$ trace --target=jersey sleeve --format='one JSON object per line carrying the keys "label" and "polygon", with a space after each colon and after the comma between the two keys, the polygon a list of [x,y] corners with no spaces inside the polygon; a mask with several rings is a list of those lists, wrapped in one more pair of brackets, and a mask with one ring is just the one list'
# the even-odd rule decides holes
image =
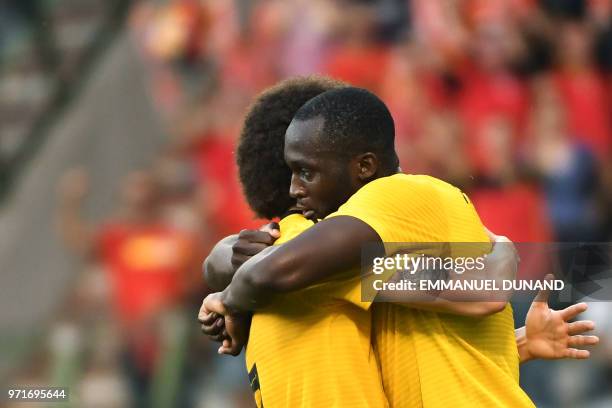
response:
{"label": "jersey sleeve", "polygon": [[444,240],[447,225],[444,208],[440,204],[440,198],[436,190],[417,176],[399,174],[373,181],[364,186],[334,213],[327,217],[350,216],[358,219],[369,225],[379,236],[383,242],[439,242]]}

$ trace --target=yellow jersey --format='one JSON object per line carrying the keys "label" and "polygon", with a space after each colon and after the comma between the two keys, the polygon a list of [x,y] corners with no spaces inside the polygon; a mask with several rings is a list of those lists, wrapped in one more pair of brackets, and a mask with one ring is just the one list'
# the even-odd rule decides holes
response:
{"label": "yellow jersey", "polygon": [[[246,353],[246,361],[249,377],[258,407],[277,408],[314,407],[388,407],[387,401],[383,391],[379,367],[371,342],[371,314],[357,298],[348,295],[347,286],[354,287],[355,280],[345,280],[346,275],[335,280],[278,297],[269,306],[253,315]],[[281,237],[274,244],[283,244],[314,224],[297,213],[280,220]],[[358,272],[352,271],[353,276],[358,276]],[[350,299],[357,299],[353,304]]]}
{"label": "yellow jersey", "polygon": [[[389,303],[375,303],[373,307],[375,348],[379,356],[384,389],[391,407],[534,407],[533,403],[519,386],[518,377],[519,358],[514,333],[512,310],[510,304],[501,312],[485,318],[473,318],[419,310]],[[344,215],[355,217],[370,225],[385,243],[395,242],[416,243],[462,242],[487,243],[486,248],[490,247],[484,227],[468,197],[454,186],[432,177],[421,175],[398,174],[372,181],[358,191],[330,217]]]}

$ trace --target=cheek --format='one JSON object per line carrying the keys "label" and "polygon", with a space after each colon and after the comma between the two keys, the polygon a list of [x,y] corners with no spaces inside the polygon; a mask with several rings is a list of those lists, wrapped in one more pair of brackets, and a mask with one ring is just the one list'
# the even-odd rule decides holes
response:
{"label": "cheek", "polygon": [[319,206],[327,200],[329,196],[329,181],[324,174],[318,174],[313,181],[308,183],[304,183],[304,187],[306,191],[307,195],[313,204]]}
{"label": "cheek", "polygon": [[346,173],[340,172],[326,174],[326,179],[319,185],[315,194],[313,194],[313,199],[316,195],[316,199],[321,207],[325,207],[327,209],[335,209],[338,205],[343,203],[345,194],[345,190],[350,190],[350,179]]}

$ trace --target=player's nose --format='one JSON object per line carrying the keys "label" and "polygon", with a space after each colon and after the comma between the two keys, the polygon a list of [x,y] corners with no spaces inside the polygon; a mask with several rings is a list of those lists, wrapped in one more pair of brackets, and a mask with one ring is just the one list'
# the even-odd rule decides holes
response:
{"label": "player's nose", "polygon": [[295,199],[301,198],[305,196],[305,190],[303,186],[300,182],[298,177],[294,175],[292,175],[289,193],[292,198],[297,198]]}

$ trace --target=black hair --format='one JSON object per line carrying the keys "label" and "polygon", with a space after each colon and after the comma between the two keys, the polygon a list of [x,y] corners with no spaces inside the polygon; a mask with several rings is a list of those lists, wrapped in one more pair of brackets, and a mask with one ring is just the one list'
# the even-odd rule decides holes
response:
{"label": "black hair", "polygon": [[247,111],[240,135],[237,151],[237,163],[243,192],[249,205],[258,216],[270,219],[283,216],[296,202],[289,195],[289,188],[291,180],[291,172],[284,160],[284,143],[285,133],[295,114],[302,105],[312,98],[330,90],[347,86],[345,83],[321,76],[308,76],[288,79],[281,82],[258,95]]}
{"label": "black hair", "polygon": [[374,94],[364,89],[353,87],[342,87],[344,88],[330,90],[315,97],[302,106],[295,115],[296,120],[307,120],[320,117],[324,120],[323,128],[319,134],[326,146],[333,146],[334,153],[339,153],[345,157],[351,157],[359,153],[372,152],[378,154],[385,171],[394,171],[399,164],[394,144],[395,132],[393,119],[386,105]]}

